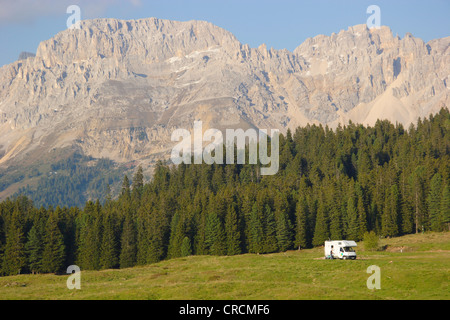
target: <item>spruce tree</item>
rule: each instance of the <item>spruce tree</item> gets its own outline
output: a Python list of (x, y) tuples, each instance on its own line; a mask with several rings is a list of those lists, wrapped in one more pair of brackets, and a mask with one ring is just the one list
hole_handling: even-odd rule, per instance
[(211, 255), (225, 255), (227, 250), (226, 243), (226, 237), (224, 229), (219, 217), (215, 212), (211, 212), (208, 217), (206, 228), (206, 234), (205, 243)]
[(249, 253), (263, 253), (264, 251), (263, 245), (264, 233), (263, 225), (261, 220), (258, 214), (258, 207), (256, 201), (252, 207), (249, 217), (248, 226), (249, 248)]
[(3, 245), (5, 241), (4, 239), (5, 239), (4, 220), (2, 215), (3, 207), (3, 203), (0, 203), (0, 275), (2, 274), (2, 270), (3, 261), (2, 263), (3, 253)]
[(129, 268), (135, 266), (136, 262), (136, 255), (137, 251), (136, 244), (136, 230), (134, 221), (131, 215), (127, 215), (124, 222), (121, 241), (120, 266), (120, 268)]
[(355, 201), (356, 201), (355, 197), (356, 196), (352, 193), (348, 199), (347, 204), (347, 221), (346, 238), (350, 240), (358, 240), (359, 236), (359, 220), (357, 208)]
[(27, 258), (27, 262), (29, 270), (34, 274), (42, 272), (42, 257), (43, 247), (42, 234), (38, 230), (38, 225), (33, 225), (28, 234), (27, 241), (25, 246), (25, 250)]
[(443, 218), (443, 222), (446, 227), (445, 229), (446, 231), (450, 231), (450, 189), (448, 185), (444, 185), (444, 186), (441, 199), (441, 213)]
[(241, 234), (240, 236), (238, 219), (235, 206), (232, 203), (228, 208), (225, 220), (225, 229), (226, 237), (227, 251), (227, 255), (236, 255), (241, 253), (240, 242)]
[(342, 239), (343, 237), (342, 221), (340, 208), (334, 207), (333, 207), (330, 213), (330, 238), (333, 239)]
[[(262, 244), (262, 248), (261, 253), (270, 253), (278, 251), (277, 228), (277, 223), (274, 212), (268, 204), (266, 204), (264, 212), (266, 214), (257, 218), (263, 222)], [(280, 225), (280, 232), (284, 232)], [(281, 237), (281, 241), (285, 240), (283, 239), (284, 233)]]
[(72, 207), (64, 212), (61, 217), (63, 221), (61, 229), (61, 233), (63, 234), (64, 238), (64, 242), (66, 250), (66, 257), (65, 266), (76, 265), (77, 241), (76, 242), (77, 235), (77, 222), (76, 224), (77, 217), (79, 217), (82, 211), (77, 207)]
[(365, 234), (367, 231), (367, 217), (366, 210), (364, 205), (362, 196), (359, 196), (358, 199), (357, 207), (358, 217), (358, 235), (356, 239), (354, 240), (358, 241), (363, 239)]
[(300, 196), (296, 206), (296, 217), (295, 240), (295, 246), (299, 248), (306, 248), (309, 246), (308, 237), (308, 210), (306, 200), (304, 196)]
[(194, 239), (194, 253), (198, 255), (203, 255), (207, 254), (207, 251), (205, 243), (206, 235), (207, 213), (207, 211), (200, 208), (198, 213), (196, 217), (197, 223), (197, 227)]
[(44, 272), (52, 273), (56, 273), (60, 272), (64, 268), (65, 254), (65, 250), (64, 239), (58, 226), (58, 218), (56, 213), (51, 213), (46, 225), (44, 239), (44, 248), (42, 256), (42, 268)]
[(145, 205), (139, 207), (136, 221), (137, 239), (137, 250), (136, 265), (143, 265), (147, 264), (148, 251), (150, 244), (150, 238), (148, 230), (148, 222), (149, 218), (146, 213), (147, 209), (143, 209), (147, 206)]
[(16, 208), (13, 213), (7, 229), (6, 238), (6, 242), (4, 247), (4, 251), (2, 265), (2, 270), (5, 275), (14, 275), (19, 274), (25, 269), (26, 265), (25, 244), (24, 246), (25, 239), (22, 226), (19, 215), (18, 208)]
[(86, 205), (83, 213), (78, 222), (79, 233), (78, 242), (78, 246), (77, 265), (79, 265), (82, 270), (96, 270), (100, 269), (100, 252), (102, 224), (102, 218), (99, 211), (99, 207), (92, 202), (90, 200)]
[(409, 183), (411, 190), (414, 215), (414, 219), (415, 231), (417, 233), (424, 228), (421, 227), (425, 224), (424, 218), (425, 216), (425, 205), (424, 184), (425, 168), (422, 166), (418, 166), (410, 176), (409, 179)]
[(278, 246), (279, 251), (284, 252), (291, 248), (292, 244), (292, 225), (289, 219), (288, 215), (286, 211), (283, 211), (278, 214), (278, 217), (276, 223), (276, 234)]
[(182, 243), (186, 235), (186, 230), (184, 221), (183, 214), (177, 211), (172, 219), (171, 226), (171, 231), (168, 250), (168, 258), (176, 258), (181, 256), (181, 249)]
[(387, 194), (385, 202), (384, 211), (382, 217), (382, 235), (386, 237), (392, 237), (397, 236), (399, 231), (398, 224), (398, 219), (400, 207), (399, 196), (398, 189), (396, 185), (392, 185), (390, 189)]
[(132, 200), (135, 204), (137, 207), (142, 197), (143, 188), (144, 184), (143, 179), (144, 179), (142, 166), (139, 166), (133, 178), (132, 188), (132, 192), (131, 197), (132, 195)]
[(104, 224), (102, 240), (100, 248), (100, 269), (109, 269), (117, 267), (118, 265), (117, 242), (115, 229), (115, 225), (112, 214), (105, 213)]
[(431, 230), (434, 231), (443, 231), (444, 227), (444, 218), (442, 214), (441, 208), (442, 184), (442, 179), (440, 174), (435, 174), (431, 180), (430, 186), (430, 190), (427, 199), (428, 211), (429, 215)]
[(31, 273), (38, 273), (42, 272), (42, 256), (44, 248), (44, 243), (43, 238), (45, 230), (45, 219), (47, 219), (44, 208), (41, 208), (39, 212), (37, 212), (34, 218), (32, 227), (29, 232), (27, 237), (27, 241), (25, 245), (25, 252), (26, 252), (28, 268)]
[(163, 259), (165, 254), (166, 238), (167, 218), (165, 214), (165, 206), (160, 202), (160, 207), (155, 209), (149, 214), (149, 218), (147, 228), (149, 239), (149, 245), (147, 253), (147, 263), (154, 263), (159, 261)]
[(124, 201), (131, 201), (131, 197), (130, 184), (128, 177), (125, 174), (122, 184), (121, 195), (121, 198), (124, 198)]
[(409, 185), (407, 182), (407, 173), (403, 170), (400, 175), (400, 183), (401, 189), (400, 187), (401, 207), (401, 218), (400, 216), (401, 223), (399, 226), (400, 230), (400, 234), (409, 234), (413, 232), (414, 225), (413, 224), (413, 209), (412, 202)]
[(404, 234), (409, 234), (413, 233), (414, 229), (414, 211), (412, 197), (410, 190), (410, 185), (408, 184), (409, 185), (405, 185), (405, 189), (404, 194), (402, 194), (401, 227), (401, 233)]
[(319, 246), (324, 245), (324, 242), (329, 239), (329, 235), (328, 222), (326, 212), (323, 201), (319, 201), (317, 212), (315, 227), (313, 241), (313, 245), (315, 246)]

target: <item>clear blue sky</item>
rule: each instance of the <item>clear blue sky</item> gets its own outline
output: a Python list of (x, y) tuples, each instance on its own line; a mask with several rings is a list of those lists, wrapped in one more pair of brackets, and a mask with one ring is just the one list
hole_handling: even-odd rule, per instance
[(389, 27), (402, 38), (407, 31), (426, 41), (450, 35), (450, 0), (392, 0), (388, 1), (366, 0), (209, 0), (41, 0), (0, 0), (0, 66), (15, 61), (21, 51), (35, 52), (39, 43), (51, 37), (66, 28), (66, 21), (69, 16), (66, 12), (67, 7), (72, 4), (80, 5), (82, 19), (105, 18), (133, 19), (151, 17), (184, 21), (196, 19), (209, 21), (232, 32), (241, 42), (256, 47), (263, 43), (270, 47), (293, 50), (307, 38), (320, 34), (329, 35), (353, 25), (366, 23), (369, 16), (366, 12), (368, 6), (374, 4), (381, 8), (381, 24)]

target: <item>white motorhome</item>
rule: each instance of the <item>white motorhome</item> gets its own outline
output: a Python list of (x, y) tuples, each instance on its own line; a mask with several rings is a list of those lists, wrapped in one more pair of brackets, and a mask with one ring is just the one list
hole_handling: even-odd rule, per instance
[(325, 241), (325, 248), (324, 246), (325, 254), (325, 259), (343, 259), (345, 260), (350, 259), (356, 259), (356, 253), (353, 248), (357, 246), (356, 241), (338, 240), (335, 241)]

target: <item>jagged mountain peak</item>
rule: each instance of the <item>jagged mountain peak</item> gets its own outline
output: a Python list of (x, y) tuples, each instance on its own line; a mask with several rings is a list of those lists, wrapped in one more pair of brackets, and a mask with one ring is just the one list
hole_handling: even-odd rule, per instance
[(223, 47), (240, 45), (236, 38), (229, 32), (206, 21), (193, 21), (182, 22), (152, 18), (132, 20), (105, 19), (83, 20), (80, 24), (80, 29), (68, 29), (59, 33), (54, 37), (40, 44), (36, 55), (42, 59), (48, 67), (57, 64), (66, 64), (79, 61), (111, 58), (119, 60), (136, 56), (145, 61), (156, 62), (175, 56), (185, 55), (197, 50), (202, 50), (210, 47), (219, 46)]

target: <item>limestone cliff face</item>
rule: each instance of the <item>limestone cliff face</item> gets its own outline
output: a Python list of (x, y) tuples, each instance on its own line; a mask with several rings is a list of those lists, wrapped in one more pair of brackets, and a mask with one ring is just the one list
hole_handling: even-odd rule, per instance
[[(388, 26), (370, 30), (364, 25), (359, 25), (329, 37), (320, 36), (307, 40), (293, 52), (307, 60), (309, 68), (307, 73), (313, 86), (317, 88), (317, 82), (323, 89), (314, 92), (325, 99), (316, 104), (312, 98), (302, 104), (306, 111), (308, 118), (315, 118), (321, 122), (328, 121), (333, 123), (349, 120), (371, 125), (378, 119), (386, 119), (406, 125), (437, 110), (444, 105), (448, 106), (449, 100), (448, 84), (450, 67), (450, 51), (449, 47), (450, 37), (432, 41), (428, 44), (408, 34), (402, 39), (393, 36)], [(328, 111), (323, 107), (328, 105)]]
[(322, 123), (333, 127), (349, 121), (373, 125), (378, 118), (407, 124), (449, 105), (450, 37), (434, 40), (427, 43), (408, 34), (402, 39), (393, 36), (389, 27), (369, 30), (365, 25), (359, 25), (329, 36), (320, 35), (306, 41), (293, 51), (268, 49), (265, 45), (255, 48), (242, 44), (230, 33), (207, 22), (199, 21), (179, 22), (151, 18), (128, 21), (105, 19), (82, 21), (81, 30), (66, 30), (39, 45), (35, 57), (27, 55), (14, 63), (0, 68), (0, 166), (57, 148), (74, 147), (93, 157), (107, 157), (119, 162), (140, 161), (147, 164), (164, 155), (173, 147), (169, 137), (175, 128), (191, 128), (194, 120), (202, 120), (205, 128), (277, 128), (282, 131), (309, 123)]

